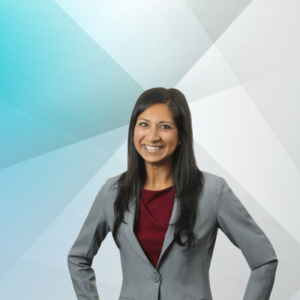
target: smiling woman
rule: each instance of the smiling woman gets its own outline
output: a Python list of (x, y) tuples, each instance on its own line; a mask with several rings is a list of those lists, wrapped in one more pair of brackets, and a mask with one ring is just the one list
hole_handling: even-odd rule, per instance
[(234, 245), (241, 250), (251, 270), (250, 276), (243, 300), (268, 300), (272, 290), (278, 261), (274, 248), (265, 234), (257, 224), (223, 178), (216, 175), (199, 170), (196, 163), (193, 146), (193, 136), (190, 110), (184, 95), (178, 89), (153, 88), (142, 93), (136, 102), (130, 120), (128, 136), (128, 164), (126, 172), (108, 179), (101, 188), (78, 236), (68, 255), (68, 265), (78, 300), (94, 300), (99, 299), (92, 262), (108, 232), (112, 231), (113, 238), (120, 251), (123, 280), (119, 299), (138, 300), (184, 300), (189, 299), (212, 300), (209, 276), (209, 270), (218, 229), (222, 230)]
[(162, 189), (171, 184), (172, 184), (172, 178), (171, 174), (168, 174), (173, 164), (173, 154), (177, 146), (180, 144), (178, 134), (178, 130), (171, 109), (166, 105), (162, 103), (158, 103), (152, 105), (141, 113), (138, 117), (134, 131), (134, 143), (137, 151), (144, 160), (147, 174), (147, 179), (143, 187), (151, 190), (158, 189)]

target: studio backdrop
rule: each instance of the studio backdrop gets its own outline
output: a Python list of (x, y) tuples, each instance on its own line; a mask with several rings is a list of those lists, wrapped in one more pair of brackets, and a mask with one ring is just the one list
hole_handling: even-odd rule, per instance
[[(300, 300), (300, 188), (300, 84), (300, 4), (298, 0), (87, 0), (0, 0), (0, 233), (0, 298), (6, 300), (57, 300), (76, 299), (67, 265), (67, 255), (78, 234), (100, 188), (108, 178), (124, 172), (127, 167), (127, 138), (130, 116), (138, 95), (152, 87), (178, 88), (186, 96), (192, 115), (195, 152), (199, 169), (225, 178), (235, 193), (274, 245), (279, 261), (274, 288), (271, 295), (271, 300)], [(250, 274), (250, 270), (242, 253), (219, 231), (210, 271), (212, 293), (215, 300), (241, 300)], [(93, 262), (100, 300), (118, 299), (122, 282), (122, 273), (119, 252), (109, 232)]]

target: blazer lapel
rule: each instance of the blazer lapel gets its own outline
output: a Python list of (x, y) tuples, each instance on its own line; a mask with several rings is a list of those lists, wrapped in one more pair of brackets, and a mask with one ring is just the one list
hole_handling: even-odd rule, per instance
[(141, 257), (154, 267), (149, 260), (141, 247), (141, 246), (138, 241), (133, 230), (134, 218), (136, 208), (136, 204), (135, 202), (136, 196), (134, 199), (134, 202), (129, 209), (129, 211), (126, 211), (124, 214), (124, 221), (128, 224), (123, 224), (125, 228), (125, 232), (129, 241), (133, 247)]
[[(126, 211), (124, 215), (124, 221), (128, 224), (124, 224), (126, 234), (128, 239), (133, 247), (142, 258), (147, 262), (154, 268), (154, 267), (151, 263), (147, 257), (135, 235), (133, 228), (134, 218), (136, 206), (135, 199), (134, 197), (134, 202), (129, 209), (129, 211)], [(162, 248), (156, 269), (157, 269), (161, 260), (163, 255), (173, 240), (174, 238), (175, 225), (169, 225), (167, 232), (166, 232)], [(169, 223), (173, 223), (177, 220), (179, 213), (179, 207), (177, 199), (175, 195), (174, 203), (171, 216)], [(186, 242), (187, 236), (182, 236), (181, 238), (182, 242)]]
[[(175, 225), (169, 225), (168, 229), (165, 235), (165, 237), (160, 255), (156, 268), (157, 270), (163, 256), (167, 249), (170, 245), (174, 239)], [(178, 200), (175, 195), (175, 198), (172, 212), (171, 217), (169, 223), (171, 224), (178, 220), (179, 214), (179, 204)], [(182, 235), (184, 236), (181, 236), (181, 241), (184, 242), (186, 241), (188, 237), (186, 235)]]

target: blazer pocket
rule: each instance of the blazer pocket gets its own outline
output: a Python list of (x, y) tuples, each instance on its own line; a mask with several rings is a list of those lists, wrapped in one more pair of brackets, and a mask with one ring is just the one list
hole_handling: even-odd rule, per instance
[(120, 296), (122, 297), (119, 297), (119, 300), (135, 300), (135, 299), (124, 297)]

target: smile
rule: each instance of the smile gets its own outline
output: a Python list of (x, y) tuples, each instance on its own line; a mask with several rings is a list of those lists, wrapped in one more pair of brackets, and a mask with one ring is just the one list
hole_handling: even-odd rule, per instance
[(154, 153), (160, 151), (163, 147), (164, 149), (164, 146), (152, 147), (147, 145), (143, 145), (143, 148), (149, 153)]
[(157, 150), (163, 147), (163, 146), (152, 147), (147, 145), (144, 145), (147, 149), (152, 150)]

